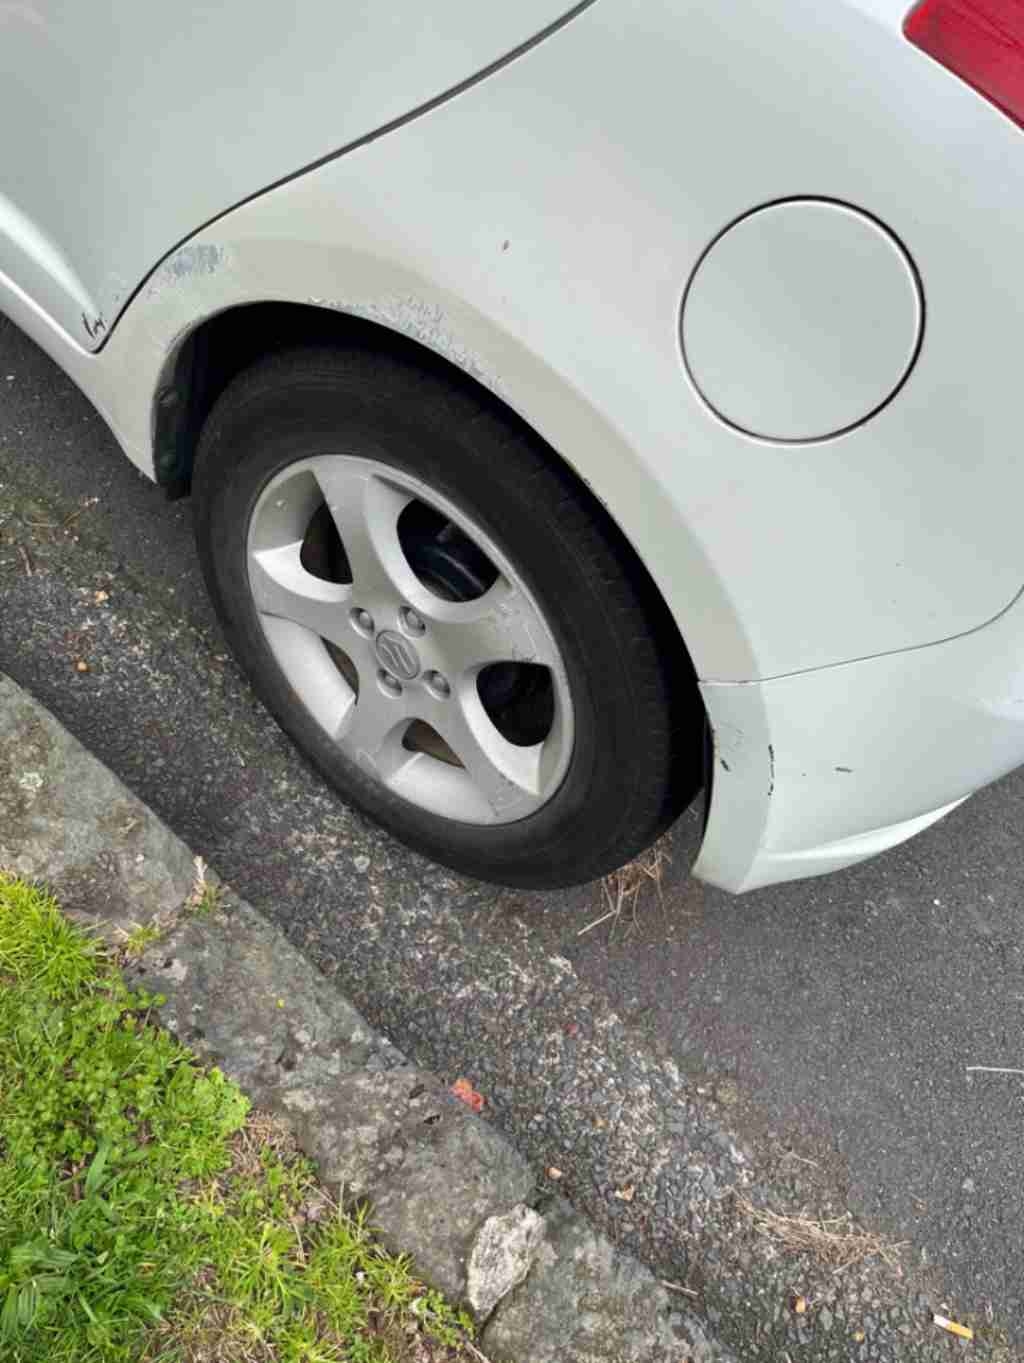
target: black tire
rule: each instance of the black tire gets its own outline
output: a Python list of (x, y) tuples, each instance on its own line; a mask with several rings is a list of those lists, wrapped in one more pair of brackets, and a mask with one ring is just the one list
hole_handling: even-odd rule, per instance
[[(323, 348), (291, 351), (262, 361), (235, 379), (220, 397), (203, 428), (193, 479), (198, 547), (206, 582), (230, 643), (264, 703), (308, 759), (338, 793), (414, 848), (463, 873), (513, 887), (553, 888), (591, 880), (624, 864), (655, 839), (700, 787), (704, 716), (688, 660), (663, 604), (630, 550), (597, 502), (521, 422), (473, 385), (395, 353)], [(246, 529), (263, 486), (288, 464), (323, 450), (325, 435), (349, 452), (386, 462), (428, 484), (482, 526), (520, 572), (543, 612), (563, 655), (575, 718), (575, 740), (564, 780), (544, 806), (517, 822), (489, 826), (455, 822), (398, 797), (348, 759), (301, 704), (269, 648), (248, 588)]]

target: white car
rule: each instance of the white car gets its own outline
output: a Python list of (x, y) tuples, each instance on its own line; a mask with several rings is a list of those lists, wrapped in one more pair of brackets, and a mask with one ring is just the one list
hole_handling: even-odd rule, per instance
[(191, 489), (202, 565), (227, 635), (263, 700), (330, 784), (410, 844), (465, 872), (512, 885), (557, 886), (603, 874), (644, 848), (703, 787), (708, 809), (695, 875), (734, 891), (845, 866), (903, 840), (1024, 759), (1024, 676), (1021, 224), (1024, 208), (1024, 6), (1014, 0), (792, 0), (520, 0), (516, 3), (307, 0), (300, 6), (201, 0), (13, 0), (0, 6), (0, 308), (43, 347), (98, 406), (131, 461), (175, 493)]

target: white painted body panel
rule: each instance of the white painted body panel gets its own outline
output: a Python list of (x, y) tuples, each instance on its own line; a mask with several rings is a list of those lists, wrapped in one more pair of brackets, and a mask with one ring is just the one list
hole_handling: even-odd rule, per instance
[(1024, 763), (1024, 597), (996, 621), (979, 630), (944, 643), (754, 684), (704, 685), (701, 692), (715, 721), (714, 791), (706, 835), (694, 872), (734, 891), (826, 872), (869, 857), (925, 828), (973, 792)]
[(708, 249), (691, 277), (681, 308), (681, 344), (689, 378), (716, 414), (740, 430), (779, 443), (823, 441), (844, 433), (873, 416), (897, 391), (914, 362), (923, 331), (923, 305), (913, 267), (897, 241), (870, 217), (828, 199), (790, 199), (757, 209), (729, 227)]
[(239, 0), (177, 0), (171, 8), (157, 0), (23, 0), (0, 4), (0, 271), (11, 276), (76, 339), (95, 349), (138, 283), (171, 247), (226, 208), (415, 109), (530, 39), (571, 6), (555, 0), (518, 0), (514, 6), (439, 0), (429, 6), (368, 0), (303, 0), (303, 4), (246, 4)]
[[(100, 407), (132, 459), (152, 473), (152, 400), (184, 336), (207, 315), (254, 300), (285, 299), (339, 309), (402, 331), (466, 369), (523, 415), (597, 492), (638, 550), (673, 612), (700, 674), (720, 759), (699, 873), (734, 890), (833, 867), (893, 842), (1024, 757), (1024, 740), (1011, 715), (1024, 643), (1021, 609), (1008, 610), (1024, 579), (1020, 532), (1019, 338), (1024, 332), (1024, 294), (1016, 280), (1024, 202), (1024, 140), (1008, 120), (899, 37), (904, 5), (878, 0), (822, 6), (818, 0), (652, 0), (642, 8), (601, 0), (524, 55), (432, 111), (240, 207), (203, 230), (150, 277), (98, 354), (89, 354), (16, 287), (0, 288), (0, 304), (62, 363)], [(681, 359), (678, 313), (686, 283), (710, 241), (752, 208), (791, 196), (839, 200), (871, 214), (899, 239), (919, 270), (927, 310), (923, 345), (908, 382), (879, 414), (836, 439), (794, 446), (749, 437), (719, 421), (691, 387)], [(952, 744), (935, 738), (936, 717), (956, 732)]]

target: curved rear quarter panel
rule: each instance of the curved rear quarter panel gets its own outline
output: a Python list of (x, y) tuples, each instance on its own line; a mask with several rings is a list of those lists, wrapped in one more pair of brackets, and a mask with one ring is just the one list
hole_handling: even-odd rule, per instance
[(0, 6), (0, 268), (88, 349), (100, 346), (130, 294), (171, 247), (218, 213), (426, 103), (511, 52), (572, 9), (560, 0), (518, 0), (514, 6), (442, 0), (425, 5), (402, 0), (305, 0), (299, 5), (212, 0), (36, 0)]

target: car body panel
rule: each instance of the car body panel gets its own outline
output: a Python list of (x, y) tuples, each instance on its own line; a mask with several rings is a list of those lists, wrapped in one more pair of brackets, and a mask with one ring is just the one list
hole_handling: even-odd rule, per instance
[[(493, 388), (545, 436), (610, 507), (666, 595), (703, 679), (765, 678), (933, 642), (974, 628), (1006, 607), (1024, 578), (1018, 523), (1017, 337), (1024, 328), (1024, 295), (1005, 286), (1004, 271), (1018, 240), (1014, 208), (1024, 200), (1021, 134), (997, 111), (861, 9), (789, 2), (783, 42), (775, 5), (691, 4), (653, 3), (641, 12), (599, 2), (519, 59), (456, 98), (221, 218), (161, 268), (140, 293), (98, 360), (116, 419), (144, 462), (159, 372), (188, 328), (226, 306), (262, 298), (290, 299), (375, 317), (455, 359)], [(717, 420), (689, 385), (679, 349), (679, 301), (696, 261), (726, 223), (788, 191), (850, 201), (878, 217), (899, 238), (920, 270), (926, 305), (925, 339), (910, 379), (882, 412), (839, 438), (794, 447), (748, 437)], [(696, 137), (676, 156), (679, 122), (668, 115), (742, 100), (742, 112), (723, 117), (712, 142)], [(835, 108), (831, 90), (856, 73), (864, 90)], [(727, 48), (730, 60), (708, 74), (695, 52)], [(649, 78), (629, 87), (616, 78), (625, 60)], [(782, 66), (767, 81), (761, 68), (767, 49)], [(954, 135), (982, 149), (968, 159)]]
[[(1017, 693), (1012, 651), (1022, 578), (1017, 342), (1024, 325), (1024, 293), (1013, 286), (1024, 185), (1022, 134), (999, 112), (901, 38), (902, 6), (879, 0), (841, 3), (653, 0), (641, 9), (601, 0), (524, 55), (421, 116), (225, 214), (168, 257), (147, 281), (97, 355), (72, 342), (24, 291), (9, 285), (2, 303), (94, 397), (129, 455), (151, 475), (154, 404), (190, 331), (209, 315), (258, 300), (285, 300), (369, 319), (412, 338), (471, 374), (527, 420), (594, 490), (634, 545), (673, 613), (699, 674), (719, 757), (699, 874), (734, 890), (844, 864), (909, 834), (1024, 755), (1008, 711), (991, 724), (990, 700)], [(871, 215), (902, 245), (920, 277), (925, 309), (924, 339), (909, 378), (881, 411), (838, 437), (794, 446), (748, 436), (717, 419), (689, 384), (679, 345), (680, 308), (687, 282), (710, 242), (755, 208), (789, 198), (832, 200)], [(957, 730), (949, 755), (927, 756), (928, 715)], [(891, 791), (888, 768), (900, 758), (902, 724), (914, 769)], [(914, 686), (938, 698), (915, 714)], [(891, 724), (874, 714), (891, 704)]]
[(444, 0), (429, 6), (368, 0), (307, 0), (302, 6), (241, 4), (240, 0), (182, 0), (171, 9), (152, 0), (77, 2), (73, 0), (21, 0), (0, 4), (0, 120), (6, 132), (0, 150), (0, 271), (12, 277), (79, 342), (92, 349), (100, 345), (126, 300), (167, 251), (210, 218), (281, 179), (394, 121), (502, 58), (564, 15), (571, 8), (558, 0), (522, 0), (514, 6), (479, 6), (467, 0)]
[(971, 793), (1024, 763), (1024, 596), (996, 620), (979, 630), (942, 643), (754, 684), (709, 684), (700, 688), (715, 726), (715, 762), (707, 828), (694, 872), (734, 892), (818, 874), (856, 862), (893, 846), (946, 814)]

